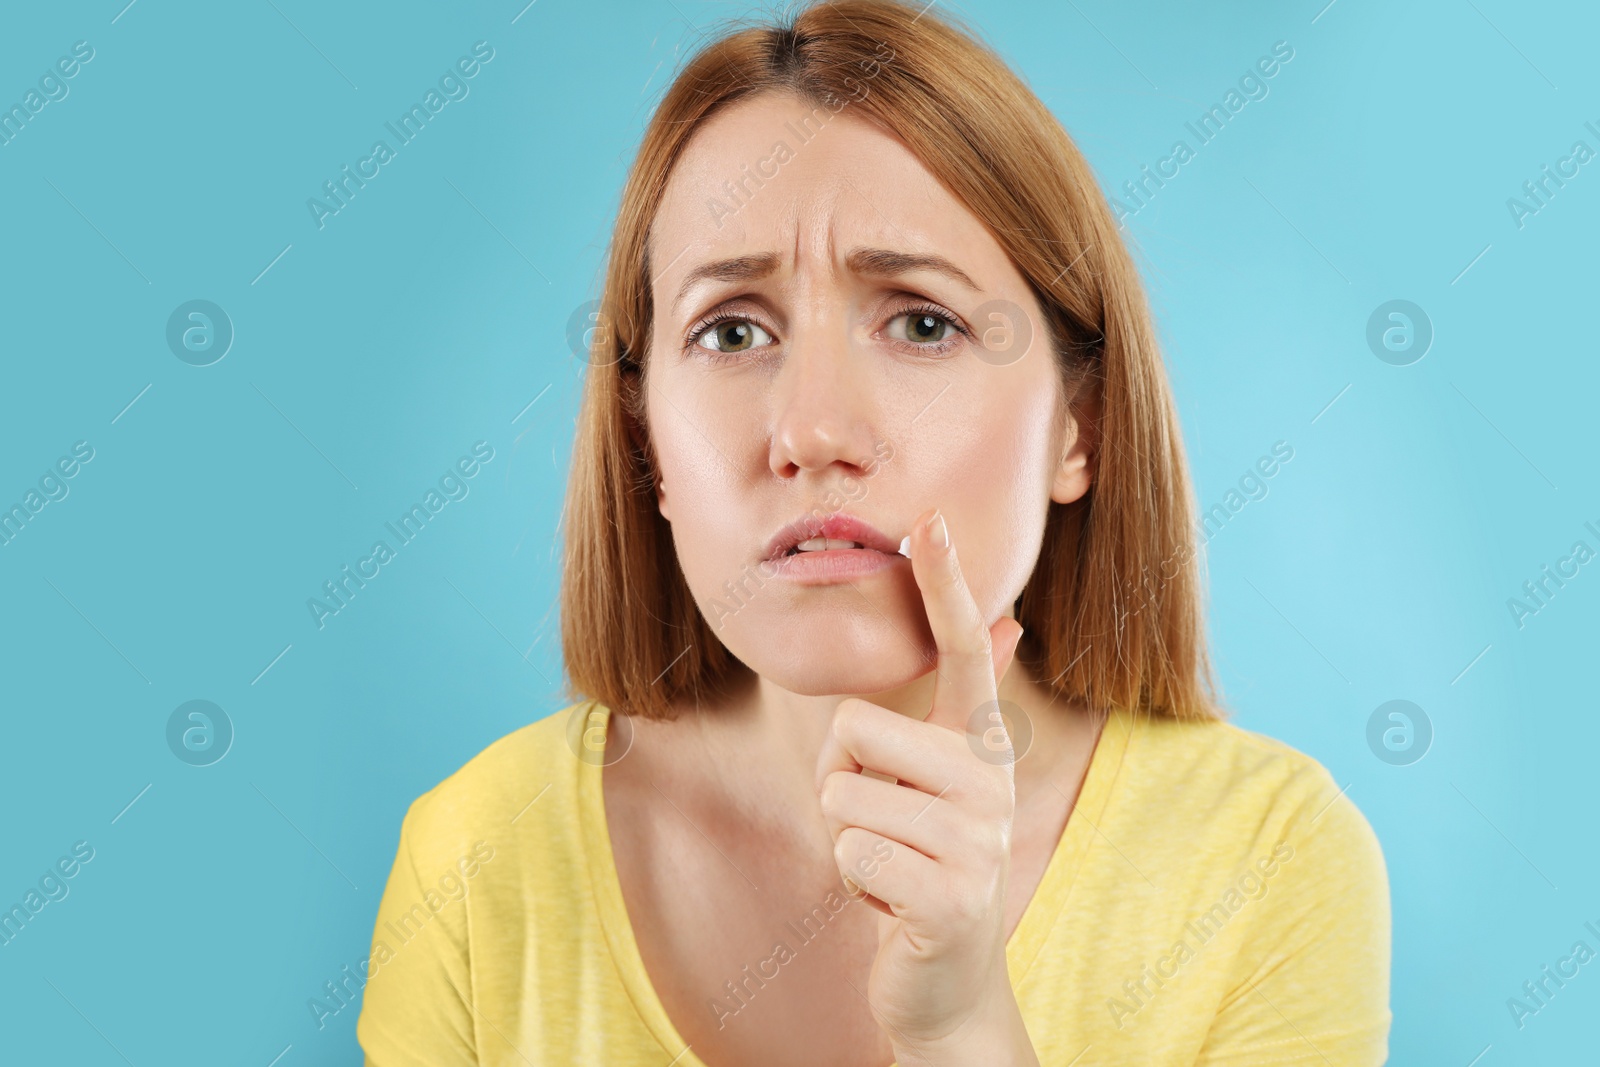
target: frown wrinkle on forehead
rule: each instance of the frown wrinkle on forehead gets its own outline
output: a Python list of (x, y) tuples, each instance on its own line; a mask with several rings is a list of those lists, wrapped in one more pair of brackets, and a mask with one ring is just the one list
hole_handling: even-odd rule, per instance
[[(863, 246), (854, 248), (846, 255), (845, 266), (851, 273), (865, 277), (892, 278), (919, 272), (938, 274), (956, 281), (976, 294), (984, 291), (967, 273), (946, 258), (935, 253), (917, 253)], [(777, 252), (749, 254), (700, 264), (689, 271), (679, 288), (674, 301), (674, 308), (681, 304), (696, 286), (706, 281), (745, 282), (758, 280), (771, 275), (779, 268), (781, 261)]]
[(705, 282), (733, 284), (809, 269), (828, 279), (839, 279), (846, 270), (856, 277), (890, 278), (919, 271), (944, 276), (966, 293), (995, 289), (1004, 254), (989, 232), (889, 127), (846, 111), (806, 139), (795, 138), (796, 123), (807, 105), (786, 95), (772, 94), (745, 101), (713, 117), (692, 136), (663, 185), (651, 222), (647, 253), (659, 308), (672, 316), (695, 288)]

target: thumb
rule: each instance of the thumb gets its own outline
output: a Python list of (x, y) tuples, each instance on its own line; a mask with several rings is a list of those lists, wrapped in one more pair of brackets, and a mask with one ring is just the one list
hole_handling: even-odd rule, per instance
[(1024, 631), (1020, 623), (1010, 616), (1002, 616), (989, 630), (994, 668), (995, 683), (997, 687), (1013, 661), (1016, 648)]

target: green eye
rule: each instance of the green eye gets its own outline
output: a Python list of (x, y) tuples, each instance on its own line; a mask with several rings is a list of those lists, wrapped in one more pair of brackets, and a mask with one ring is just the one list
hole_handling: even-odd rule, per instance
[(889, 322), (890, 336), (919, 345), (935, 345), (947, 340), (956, 330), (955, 322), (944, 315), (928, 310), (913, 310), (897, 316)]
[(728, 318), (712, 324), (694, 340), (711, 351), (727, 353), (747, 351), (755, 347), (773, 342), (771, 336), (759, 326), (746, 319)]

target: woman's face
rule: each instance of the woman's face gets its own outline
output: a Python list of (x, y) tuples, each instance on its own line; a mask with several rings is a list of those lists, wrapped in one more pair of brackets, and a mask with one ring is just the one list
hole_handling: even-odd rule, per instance
[[(771, 92), (741, 102), (715, 116), (689, 141), (671, 176), (652, 229), (653, 327), (648, 358), (648, 422), (659, 466), (658, 501), (689, 588), (715, 633), (742, 662), (778, 687), (806, 695), (876, 693), (903, 685), (932, 670), (934, 645), (908, 559), (893, 553), (920, 513), (937, 506), (943, 514), (969, 586), (987, 623), (1010, 611), (1038, 558), (1049, 501), (1074, 501), (1089, 488), (1087, 445), (1057, 412), (1062, 388), (1037, 301), (998, 243), (898, 139), (850, 112)], [(771, 556), (794, 541), (796, 521), (823, 551)]]

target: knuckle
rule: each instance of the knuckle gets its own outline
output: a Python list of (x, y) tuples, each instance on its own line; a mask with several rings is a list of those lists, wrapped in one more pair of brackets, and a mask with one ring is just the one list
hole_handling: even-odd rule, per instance
[(953, 880), (947, 886), (945, 901), (952, 921), (964, 925), (976, 924), (988, 913), (988, 902), (987, 895), (979, 884), (968, 880)]
[(833, 856), (836, 866), (842, 870), (846, 868), (857, 851), (858, 837), (865, 832), (856, 827), (845, 827), (835, 839), (833, 847)]
[(1015, 792), (1014, 779), (1007, 766), (985, 764), (980, 773), (982, 781), (979, 787), (987, 803), (988, 809), (1009, 819), (1013, 811), (1015, 802)]
[(1006, 864), (1010, 853), (1011, 832), (1009, 820), (986, 817), (970, 818), (965, 819), (955, 833), (963, 852), (972, 857), (981, 871), (997, 871)]
[(950, 640), (947, 648), (941, 649), (941, 654), (962, 664), (974, 668), (989, 666), (992, 661), (992, 644), (986, 631), (977, 625), (963, 629), (960, 635)]
[(938, 572), (933, 578), (935, 586), (941, 590), (948, 593), (957, 591), (961, 588), (963, 581), (960, 569), (953, 556), (948, 559), (946, 566), (939, 568)]
[(841, 701), (835, 710), (832, 719), (832, 726), (835, 736), (842, 736), (854, 728), (859, 722), (863, 713), (863, 706), (865, 702), (858, 698), (851, 697)]
[(983, 853), (991, 858), (992, 863), (997, 866), (1010, 854), (1010, 829), (1008, 823), (992, 822), (986, 825), (981, 846)]
[(958, 781), (960, 793), (976, 802), (978, 810), (987, 815), (995, 811), (999, 799), (994, 765), (974, 757), (970, 751), (960, 770)]
[(841, 800), (839, 795), (840, 787), (840, 772), (835, 771), (829, 774), (824, 780), (819, 797), (822, 810), (827, 814), (836, 814)]

